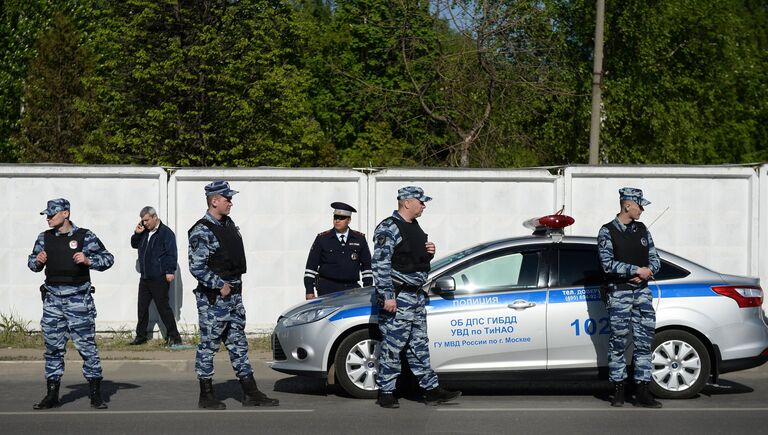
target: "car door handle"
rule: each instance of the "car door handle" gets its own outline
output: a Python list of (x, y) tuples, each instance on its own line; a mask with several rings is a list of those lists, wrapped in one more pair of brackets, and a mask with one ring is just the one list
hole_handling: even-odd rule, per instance
[(510, 308), (516, 310), (522, 310), (530, 308), (536, 306), (536, 302), (530, 302), (523, 300), (515, 300), (515, 301), (509, 304), (508, 303), (508, 308)]

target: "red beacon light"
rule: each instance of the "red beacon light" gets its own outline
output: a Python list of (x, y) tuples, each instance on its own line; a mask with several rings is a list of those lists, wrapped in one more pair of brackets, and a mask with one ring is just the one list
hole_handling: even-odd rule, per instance
[(533, 235), (536, 236), (545, 235), (551, 237), (556, 242), (560, 242), (564, 234), (563, 229), (571, 225), (575, 222), (575, 219), (567, 215), (562, 214), (564, 209), (564, 207), (554, 214), (536, 218), (529, 219), (522, 224), (526, 227), (533, 230)]

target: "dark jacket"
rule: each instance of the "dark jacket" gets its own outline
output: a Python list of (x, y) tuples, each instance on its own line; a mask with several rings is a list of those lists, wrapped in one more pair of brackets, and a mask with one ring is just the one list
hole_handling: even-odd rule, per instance
[(310, 250), (306, 265), (304, 277), (305, 292), (308, 294), (313, 293), (316, 287), (319, 296), (338, 291), (359, 287), (358, 282), (362, 274), (363, 286), (369, 286), (373, 284), (373, 275), (371, 269), (371, 254), (364, 234), (360, 232), (350, 229), (346, 243), (342, 246), (334, 229), (318, 234)]
[(175, 234), (171, 229), (160, 221), (157, 231), (147, 243), (147, 239), (150, 231), (146, 230), (140, 234), (134, 233), (131, 237), (131, 246), (138, 250), (138, 256), (139, 268), (142, 278), (147, 279), (158, 279), (162, 278), (167, 274), (174, 274), (177, 266), (177, 251)]

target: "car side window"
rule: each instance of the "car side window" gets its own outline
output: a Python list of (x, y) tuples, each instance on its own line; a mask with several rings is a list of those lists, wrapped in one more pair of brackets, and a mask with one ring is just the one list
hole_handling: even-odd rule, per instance
[(685, 269), (662, 259), (661, 262), (661, 267), (659, 271), (655, 276), (656, 281), (658, 281), (682, 278), (688, 276), (691, 272)]
[(603, 279), (603, 273), (596, 247), (582, 247), (566, 248), (564, 247), (558, 250), (558, 280), (557, 285), (561, 287), (592, 286), (597, 286), (601, 284)]
[(462, 293), (474, 293), (490, 291), (499, 291), (520, 288), (534, 288), (538, 286), (539, 264), (539, 252), (515, 252), (481, 260), (449, 274), (454, 279), (456, 286), (456, 291)]

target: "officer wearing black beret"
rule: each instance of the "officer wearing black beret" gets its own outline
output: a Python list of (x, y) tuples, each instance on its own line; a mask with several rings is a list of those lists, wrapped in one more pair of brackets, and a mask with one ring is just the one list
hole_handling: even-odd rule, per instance
[(333, 229), (318, 234), (310, 250), (306, 265), (304, 277), (305, 295), (306, 299), (316, 298), (315, 289), (319, 297), (335, 292), (360, 287), (359, 280), (362, 274), (363, 286), (373, 286), (373, 274), (371, 270), (371, 254), (364, 234), (349, 228), (352, 215), (356, 210), (350, 205), (340, 202), (335, 202), (330, 205), (333, 210)]

